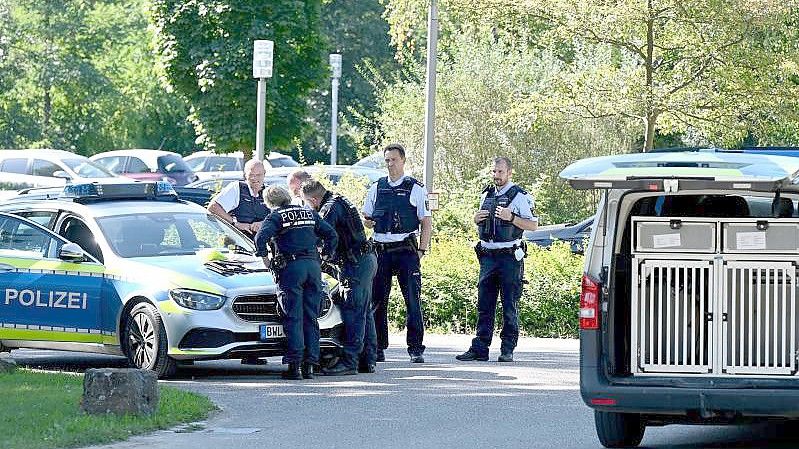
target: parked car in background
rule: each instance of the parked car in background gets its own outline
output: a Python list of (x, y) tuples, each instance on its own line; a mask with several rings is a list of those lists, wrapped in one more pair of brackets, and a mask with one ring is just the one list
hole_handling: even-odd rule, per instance
[(110, 151), (94, 155), (90, 158), (112, 172), (129, 178), (146, 181), (166, 181), (174, 185), (183, 186), (198, 179), (196, 175), (179, 154), (170, 151), (146, 149), (131, 149)]
[[(198, 175), (199, 179), (207, 179), (215, 176), (216, 172), (239, 172), (243, 171), (245, 161), (243, 152), (236, 152), (219, 154), (209, 151), (198, 151), (185, 157), (184, 160), (193, 171)], [(300, 167), (300, 164), (291, 157), (291, 156), (276, 152), (270, 152), (265, 163), (266, 168), (285, 168)]]
[(593, 225), (594, 217), (592, 216), (578, 223), (568, 223), (544, 226), (539, 227), (533, 231), (524, 231), (523, 238), (529, 242), (543, 248), (548, 248), (556, 241), (562, 241), (569, 244), (573, 253), (578, 254), (582, 254)]
[(51, 149), (28, 149), (26, 150), (0, 150), (0, 190), (16, 190), (34, 187), (49, 187), (62, 186), (69, 182), (91, 180), (106, 180), (116, 178), (116, 175), (84, 156), (67, 151)]
[(386, 170), (387, 168), (385, 163), (384, 156), (383, 152), (376, 152), (372, 154), (361, 159), (354, 164), (355, 166)]
[(267, 157), (268, 161), (273, 168), (286, 167), (299, 167), (302, 165), (290, 156), (285, 154), (273, 151), (269, 153)]
[[(208, 190), (212, 192), (217, 192), (232, 182), (238, 182), (244, 180), (241, 172), (222, 172), (220, 175), (212, 178), (205, 179), (201, 179), (187, 185), (186, 187), (200, 188)], [(286, 176), (266, 176), (264, 183), (267, 186), (275, 184), (286, 184)]]

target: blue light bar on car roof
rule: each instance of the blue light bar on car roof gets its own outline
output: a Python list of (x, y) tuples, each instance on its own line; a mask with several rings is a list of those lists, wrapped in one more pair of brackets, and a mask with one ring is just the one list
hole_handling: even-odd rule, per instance
[(177, 199), (177, 194), (169, 182), (158, 181), (160, 182), (141, 182), (118, 184), (106, 184), (96, 183), (73, 184), (65, 186), (61, 197), (66, 198), (70, 198), (78, 202), (128, 199), (151, 200), (163, 199), (172, 200)]

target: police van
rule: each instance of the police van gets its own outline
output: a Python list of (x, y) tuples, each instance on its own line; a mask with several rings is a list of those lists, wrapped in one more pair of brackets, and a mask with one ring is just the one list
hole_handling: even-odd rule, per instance
[(799, 158), (759, 155), (712, 149), (690, 152), (632, 154), (585, 159), (572, 164), (559, 175), (577, 189), (600, 189), (603, 194), (587, 249), (580, 304), (581, 395), (586, 404), (594, 409), (596, 429), (600, 442), (607, 447), (631, 447), (640, 444), (646, 427), (675, 423), (728, 424), (764, 419), (799, 417), (799, 385), (797, 356), (799, 304), (797, 269), (799, 262), (799, 217), (796, 212), (799, 195)]
[[(161, 377), (172, 375), (180, 361), (277, 356), (285, 352), (280, 301), (283, 297), (272, 274), (256, 256), (252, 242), (223, 220), (219, 220), (199, 205), (180, 200), (167, 182), (150, 183), (104, 184), (76, 184), (57, 189), (29, 189), (0, 205), (0, 242), (0, 349), (37, 348), (125, 355), (133, 366), (154, 371)], [(319, 313), (323, 360), (333, 361), (341, 346), (342, 321), (338, 309), (327, 296)]]

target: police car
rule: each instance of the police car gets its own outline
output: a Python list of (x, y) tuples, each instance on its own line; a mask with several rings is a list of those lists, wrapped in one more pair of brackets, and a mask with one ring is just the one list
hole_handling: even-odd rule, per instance
[[(161, 378), (173, 374), (179, 361), (277, 356), (285, 351), (280, 302), (282, 296), (272, 275), (260, 259), (253, 256), (255, 247), (245, 236), (198, 205), (180, 200), (167, 182), (106, 185), (97, 183), (69, 185), (61, 189), (30, 189), (0, 205), (0, 349), (39, 348), (125, 355), (133, 366), (155, 371)], [(325, 297), (319, 319), (323, 360), (333, 361), (340, 347), (341, 316), (331, 299)]]

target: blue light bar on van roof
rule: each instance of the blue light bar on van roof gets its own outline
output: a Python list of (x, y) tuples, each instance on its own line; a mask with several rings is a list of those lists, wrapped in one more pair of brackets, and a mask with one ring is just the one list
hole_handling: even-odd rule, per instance
[(177, 198), (177, 194), (170, 183), (161, 181), (156, 182), (137, 182), (117, 184), (86, 183), (80, 184), (73, 184), (65, 186), (61, 197), (66, 198), (70, 198), (78, 202), (127, 199), (152, 200), (163, 199), (172, 200)]

